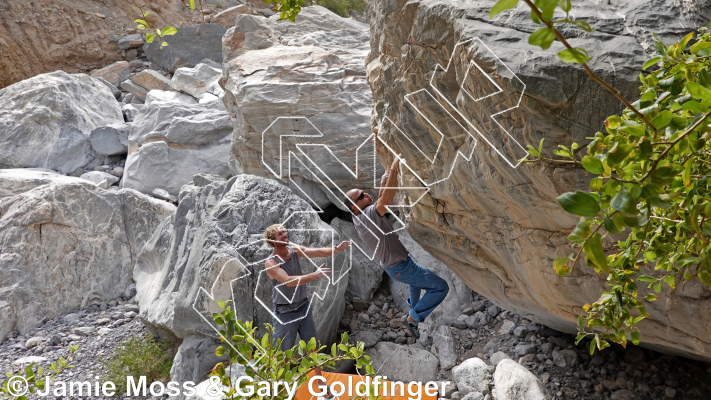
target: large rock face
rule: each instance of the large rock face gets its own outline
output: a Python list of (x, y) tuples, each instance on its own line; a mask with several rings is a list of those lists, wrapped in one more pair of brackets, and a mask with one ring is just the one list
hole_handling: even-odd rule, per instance
[(33, 189), (39, 186), (55, 183), (86, 183), (86, 180), (74, 177), (66, 176), (62, 175), (50, 170), (34, 169), (2, 169), (0, 172), (0, 198), (13, 196), (17, 194), (23, 193)]
[[(324, 144), (333, 150), (335, 157), (343, 161), (351, 168), (355, 149), (370, 135), (371, 96), (365, 78), (364, 60), (367, 54), (368, 28), (365, 24), (342, 18), (320, 6), (305, 7), (296, 18), (296, 23), (276, 20), (276, 15), (268, 19), (250, 15), (237, 15), (235, 27), (229, 29), (223, 39), (225, 104), (236, 123), (232, 145), (233, 169), (235, 173), (249, 173), (271, 177), (278, 176), (301, 196), (303, 189), (319, 207), (339, 200), (329, 197), (319, 188), (316, 177), (293, 161), (290, 175), (287, 166), (290, 150), (312, 170), (316, 164), (329, 172), (329, 176), (336, 185), (357, 185), (353, 175), (326, 151), (312, 148), (307, 151), (314, 162), (309, 162), (294, 146), (299, 143)], [(287, 120), (278, 117), (308, 117), (310, 124), (302, 118)]]
[[(379, 128), (381, 137), (400, 153), (431, 189), (412, 211), (409, 233), (430, 253), (445, 263), (471, 288), (504, 307), (560, 330), (575, 331), (574, 321), (582, 304), (595, 302), (606, 282), (583, 266), (561, 281), (551, 267), (553, 259), (571, 253), (566, 237), (578, 220), (560, 209), (555, 200), (560, 193), (586, 187), (589, 177), (584, 170), (550, 165), (511, 167), (526, 153), (517, 145), (536, 144), (543, 138), (548, 152), (559, 144), (582, 143), (602, 127), (604, 118), (621, 110), (620, 105), (598, 85), (588, 80), (581, 68), (561, 63), (554, 54), (563, 47), (556, 42), (548, 52), (527, 44), (529, 34), (539, 27), (532, 23), (524, 3), (490, 21), (488, 15), (495, 1), (463, 2), (375, 0), (371, 17), (371, 51), (367, 65), (374, 101), (373, 128)], [(667, 43), (707, 23), (711, 14), (708, 0), (700, 3), (631, 1), (625, 2), (585, 2), (575, 5), (575, 18), (589, 21), (598, 32), (577, 39), (578, 31), (565, 30), (574, 46), (582, 46), (595, 56), (591, 67), (632, 101), (638, 96), (636, 78), (653, 47), (650, 35), (653, 30)], [(652, 317), (640, 325), (645, 345), (707, 359), (711, 358), (711, 337), (710, 290), (694, 283), (676, 289), (667, 301), (654, 303), (648, 309)], [(463, 117), (457, 117), (464, 130), (443, 109), (444, 99), (455, 105)], [(497, 117), (505, 132), (489, 116), (519, 106)], [(461, 150), (472, 157), (469, 162), (454, 157)], [(437, 71), (431, 86), (427, 85), (437, 63), (445, 67)], [(489, 74), (500, 91), (475, 66)], [(405, 182), (415, 181), (408, 172), (401, 178)], [(421, 92), (403, 97), (425, 87), (431, 95)]]
[(226, 29), (218, 24), (203, 24), (181, 28), (175, 35), (164, 37), (169, 46), (161, 48), (159, 41), (144, 44), (144, 49), (153, 69), (161, 70), (173, 73), (180, 67), (194, 67), (204, 59), (209, 59), (218, 63), (222, 62), (221, 39)]
[(230, 175), (228, 163), (230, 156), (230, 146), (233, 124), (226, 112), (219, 109), (218, 102), (207, 104), (184, 104), (176, 102), (156, 101), (146, 105), (141, 109), (134, 119), (128, 139), (129, 148), (121, 186), (127, 188), (132, 188), (149, 195), (156, 188), (168, 191), (172, 196), (177, 196), (181, 186), (191, 181), (194, 174), (205, 173), (226, 177)]
[(21, 334), (42, 323), (43, 319), (58, 316), (95, 301), (106, 301), (120, 296), (132, 281), (132, 270), (137, 254), (159, 223), (176, 208), (162, 201), (156, 200), (132, 190), (110, 191), (100, 189), (89, 183), (66, 183), (58, 181), (12, 197), (0, 198), (0, 291), (3, 295), (3, 302), (7, 302), (10, 312), (0, 314), (0, 342), (12, 330), (18, 330)]
[[(256, 327), (271, 322), (271, 283), (265, 279), (264, 263), (272, 250), (262, 239), (264, 230), (270, 225), (284, 222), (289, 231), (290, 241), (309, 247), (328, 247), (338, 240), (328, 225), (321, 221), (306, 202), (275, 181), (248, 175), (239, 175), (227, 181), (211, 183), (186, 195), (182, 199), (174, 215), (160, 226), (139, 257), (134, 272), (137, 286), (140, 315), (147, 324), (168, 339), (182, 339), (192, 335), (216, 337), (212, 325), (212, 312), (219, 312), (217, 301), (234, 300), (238, 319), (254, 321)], [(347, 274), (332, 285), (326, 280), (317, 280), (308, 284), (320, 341), (325, 343), (335, 338), (337, 326), (345, 307), (344, 295), (348, 280)], [(313, 263), (301, 257), (300, 262), (304, 274), (313, 271), (316, 266), (332, 259), (313, 259)], [(343, 269), (345, 254), (341, 253), (333, 259), (335, 267), (333, 275), (338, 280)]]
[[(69, 0), (34, 0), (29, 8), (27, 2), (5, 1), (0, 2), (0, 75), (0, 88), (31, 77), (35, 75), (60, 69), (69, 72), (87, 72), (124, 57), (116, 42), (109, 39), (111, 35), (135, 29), (134, 20), (140, 16), (140, 12), (132, 2), (119, 1)], [(151, 18), (155, 17), (155, 26), (162, 27), (169, 25), (180, 26), (201, 21), (200, 15), (184, 6), (180, 0), (154, 0), (149, 3), (143, 3)]]
[(15, 168), (38, 167), (53, 169), (65, 173), (72, 173), (77, 169), (88, 164), (96, 155), (90, 144), (89, 135), (94, 128), (115, 123), (123, 123), (123, 118), (120, 106), (107, 86), (95, 79), (83, 74), (67, 74), (61, 71), (41, 75), (19, 82), (0, 91), (0, 168)]

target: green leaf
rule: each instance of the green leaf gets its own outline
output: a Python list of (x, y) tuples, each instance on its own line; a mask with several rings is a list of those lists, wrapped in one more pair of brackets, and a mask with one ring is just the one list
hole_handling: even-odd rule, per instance
[(646, 298), (647, 301), (656, 301), (658, 297), (651, 293), (648, 293), (645, 298)]
[(603, 167), (602, 163), (599, 159), (595, 157), (590, 155), (586, 155), (582, 160), (582, 164), (585, 169), (591, 173), (599, 175), (603, 173)]
[(581, 48), (574, 49), (570, 48), (559, 52), (558, 55), (561, 60), (566, 63), (575, 63), (582, 64), (588, 62), (590, 59), (588, 52)]
[(564, 210), (572, 214), (587, 217), (594, 217), (599, 213), (600, 209), (599, 203), (594, 197), (587, 193), (580, 191), (570, 192), (563, 194), (556, 199)]
[(637, 211), (636, 204), (629, 191), (626, 185), (622, 185), (620, 190), (610, 203), (610, 207), (615, 210), (621, 211), (629, 213), (633, 213)]
[(709, 270), (705, 269), (698, 272), (698, 276), (701, 281), (706, 285), (711, 287), (711, 273), (710, 275), (708, 271)]
[(642, 275), (638, 277), (637, 280), (641, 282), (654, 283), (658, 281), (658, 279), (647, 275)]
[(189, 0), (189, 4), (191, 9), (194, 10), (195, 8), (195, 0)]
[(655, 284), (653, 288), (656, 293), (659, 294), (661, 290), (661, 285), (662, 284), (659, 283)]
[(537, 30), (531, 34), (528, 41), (530, 45), (535, 45), (540, 46), (544, 50), (548, 49), (551, 45), (555, 38), (555, 31), (548, 27), (544, 27)]
[(675, 168), (670, 166), (663, 166), (665, 167), (658, 168), (654, 170), (651, 175), (651, 179), (653, 183), (660, 185), (667, 185), (673, 182), (674, 177), (676, 177), (679, 171)]
[(615, 234), (621, 233), (624, 229), (625, 228), (618, 227), (613, 220), (609, 216), (605, 216), (604, 221), (604, 227), (606, 231)]
[(148, 25), (148, 24), (145, 20), (141, 19), (136, 19), (134, 22), (142, 26), (147, 27)]
[(686, 81), (686, 87), (691, 96), (697, 99), (702, 100), (711, 100), (711, 90), (704, 87), (697, 83), (690, 81)]
[(672, 116), (673, 116), (671, 112), (667, 110), (663, 110), (651, 121), (655, 128), (659, 130), (664, 128), (669, 125), (669, 124), (672, 120)]
[(698, 42), (691, 46), (690, 51), (693, 54), (698, 54), (698, 52), (704, 49), (711, 48), (711, 42)]
[(587, 222), (585, 218), (581, 218), (575, 228), (567, 238), (572, 241), (585, 239), (589, 235), (591, 231), (589, 223)]
[(554, 14), (555, 9), (559, 3), (559, 0), (537, 0), (535, 4), (540, 9), (542, 18), (545, 21), (550, 21)]
[(664, 282), (667, 283), (673, 290), (676, 286), (674, 276), (670, 275), (667, 275), (666, 277), (665, 275)]
[(577, 326), (579, 331), (583, 331), (584, 329), (584, 319), (582, 315), (579, 315), (577, 319)]
[(600, 234), (596, 232), (589, 238), (584, 247), (584, 251), (591, 261), (605, 272), (610, 273), (610, 269), (607, 263), (603, 248)]
[(511, 9), (517, 6), (519, 0), (499, 0), (492, 8), (490, 12), (490, 19), (502, 12), (506, 10)]
[(622, 144), (616, 143), (613, 147), (608, 153), (608, 165), (613, 166), (618, 164), (624, 160), (627, 156), (636, 146), (635, 144)]
[(590, 345), (590, 354), (593, 355), (596, 348), (596, 342), (595, 340), (591, 340)]
[(567, 258), (557, 258), (554, 260), (553, 267), (554, 271), (558, 274), (559, 278), (562, 278), (567, 275), (570, 271), (570, 269), (567, 263), (570, 260)]
[(663, 59), (661, 57), (657, 57), (649, 60), (644, 64), (642, 69), (645, 70), (650, 67), (654, 65), (655, 65)]
[(177, 29), (175, 27), (171, 26), (167, 26), (161, 30), (161, 34), (162, 36), (166, 36), (173, 35), (177, 33)]
[(560, 8), (567, 13), (572, 9), (571, 1), (569, 0), (560, 0), (559, 5), (560, 3)]
[(150, 33), (146, 33), (146, 41), (147, 43), (151, 43), (153, 42), (155, 38), (155, 34)]
[(215, 355), (218, 357), (222, 357), (223, 356), (225, 352), (225, 348), (222, 346), (218, 346), (215, 351)]
[(587, 32), (593, 32), (593, 29), (590, 24), (586, 21), (582, 20), (577, 20), (579, 21), (571, 21), (572, 23), (582, 29)]
[(638, 331), (632, 331), (631, 334), (631, 339), (634, 345), (639, 345), (640, 341), (640, 335)]
[(693, 165), (692, 159), (690, 159), (685, 163), (685, 167), (684, 170), (682, 174), (682, 181), (685, 187), (689, 187), (691, 183), (691, 173), (692, 163)]

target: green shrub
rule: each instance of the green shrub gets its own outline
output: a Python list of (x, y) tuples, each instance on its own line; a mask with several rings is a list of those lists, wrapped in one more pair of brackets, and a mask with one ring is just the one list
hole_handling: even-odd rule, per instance
[(338, 15), (345, 18), (349, 16), (349, 10), (353, 10), (360, 13), (364, 11), (367, 5), (367, 3), (363, 0), (315, 0), (310, 3), (313, 5), (319, 5), (324, 7), (328, 9)]
[(105, 369), (104, 380), (113, 382), (119, 394), (125, 393), (127, 376), (132, 376), (136, 379), (141, 376), (146, 376), (147, 382), (164, 381), (168, 379), (173, 360), (173, 353), (169, 344), (157, 341), (149, 335), (138, 337), (131, 337), (123, 340), (119, 345), (113, 356), (103, 362)]

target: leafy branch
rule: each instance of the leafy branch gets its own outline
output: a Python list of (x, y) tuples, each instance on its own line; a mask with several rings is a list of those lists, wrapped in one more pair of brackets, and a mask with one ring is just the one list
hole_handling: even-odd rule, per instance
[[(643, 71), (658, 65), (656, 71), (640, 74), (640, 98), (631, 104), (587, 67), (590, 56), (584, 49), (572, 47), (554, 26), (560, 23), (573, 24), (588, 32), (592, 30), (586, 22), (569, 20), (570, 0), (523, 0), (531, 9), (531, 18), (535, 23), (546, 25), (529, 35), (529, 43), (547, 50), (556, 39), (567, 48), (557, 54), (563, 62), (581, 64), (589, 77), (599, 83), (627, 107), (620, 115), (612, 115), (606, 119), (604, 132), (597, 132), (587, 147), (587, 153), (579, 162), (584, 169), (595, 176), (590, 182), (590, 191), (566, 192), (556, 199), (564, 210), (581, 218), (567, 239), (578, 249), (577, 255), (554, 259), (553, 268), (561, 278), (569, 274), (583, 253), (586, 265), (607, 278), (608, 287), (593, 304), (586, 304), (578, 321), (578, 341), (592, 335), (591, 350), (606, 348), (611, 340), (626, 346), (628, 336), (636, 345), (641, 339), (637, 324), (649, 317), (644, 302), (655, 301), (665, 284), (673, 291), (680, 277), (686, 281), (697, 278), (707, 286), (711, 286), (711, 190), (708, 179), (711, 175), (711, 126), (707, 123), (711, 112), (711, 34), (703, 27), (695, 42), (693, 32), (669, 47), (652, 34), (658, 56), (643, 64)], [(561, 145), (554, 153), (565, 160), (542, 158), (543, 140), (536, 149), (528, 144), (528, 153), (538, 159), (524, 160), (528, 165), (539, 161), (577, 163), (575, 142), (570, 149)], [(519, 0), (501, 0), (491, 9), (491, 16), (516, 6)], [(553, 15), (558, 7), (565, 13), (565, 18), (554, 20)]]

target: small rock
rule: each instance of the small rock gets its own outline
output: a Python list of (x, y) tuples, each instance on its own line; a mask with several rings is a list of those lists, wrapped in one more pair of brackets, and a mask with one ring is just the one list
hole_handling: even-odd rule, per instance
[(511, 334), (516, 327), (515, 323), (514, 322), (509, 320), (505, 320), (502, 325), (498, 332), (501, 335), (506, 335)]
[(674, 398), (676, 394), (676, 389), (670, 387), (666, 387), (665, 391), (664, 392), (666, 396), (670, 398)]
[(28, 339), (25, 343), (25, 347), (26, 349), (30, 349), (35, 347), (46, 340), (46, 338), (37, 336), (38, 337), (32, 337)]
[(72, 332), (77, 335), (82, 336), (87, 336), (91, 335), (92, 332), (93, 334), (94, 328), (92, 327), (77, 327), (72, 329)]
[(46, 359), (48, 358), (37, 356), (26, 356), (28, 357), (23, 357), (16, 360), (15, 360), (12, 364), (16, 366), (21, 366), (27, 364), (37, 363), (41, 363), (48, 360)]
[(514, 348), (514, 352), (518, 355), (523, 356), (527, 354), (531, 354), (536, 352), (536, 347), (538, 347), (534, 344), (520, 343)]
[(101, 319), (97, 319), (95, 323), (97, 324), (95, 325), (104, 325), (110, 322), (111, 320), (108, 318), (99, 318)]
[(490, 363), (495, 366), (501, 361), (504, 359), (510, 359), (510, 358), (506, 353), (499, 351), (495, 353), (490, 357)]
[(129, 311), (129, 312), (124, 313), (124, 318), (131, 319), (135, 318), (137, 315), (137, 313), (133, 311)]
[(163, 200), (175, 203), (177, 202), (177, 199), (168, 192), (166, 190), (159, 188), (155, 188), (152, 192), (151, 194), (155, 197)]
[(63, 323), (69, 325), (74, 325), (80, 320), (80, 316), (75, 313), (71, 313), (66, 315), (62, 318)]
[(363, 311), (368, 309), (368, 303), (362, 300), (355, 298), (354, 298), (352, 303), (355, 311), (358, 312)]
[(119, 49), (124, 50), (131, 48), (142, 46), (144, 43), (143, 39), (140, 34), (134, 34), (121, 37), (118, 41), (118, 45)]

